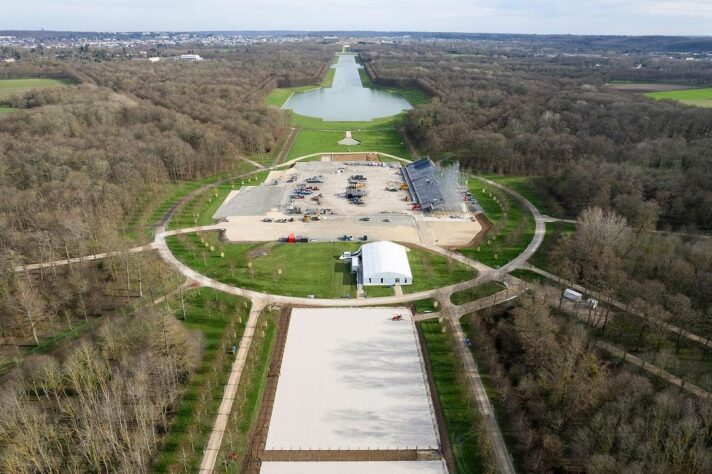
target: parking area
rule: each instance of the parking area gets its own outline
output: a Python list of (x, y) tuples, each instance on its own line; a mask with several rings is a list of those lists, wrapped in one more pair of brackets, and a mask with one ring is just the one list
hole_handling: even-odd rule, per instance
[(313, 161), (298, 163), (290, 169), (271, 172), (263, 185), (251, 187), (244, 187), (239, 191), (231, 193), (215, 214), (214, 218), (224, 220), (226, 227), (226, 238), (232, 242), (284, 240), (290, 233), (320, 241), (331, 241), (351, 237), (354, 241), (365, 237), (369, 240), (393, 240), (407, 243), (452, 246), (467, 245), (482, 228), (474, 216), (467, 212), (450, 215), (435, 215), (413, 210), (409, 192), (402, 177), (400, 164), (364, 161), (354, 162)]

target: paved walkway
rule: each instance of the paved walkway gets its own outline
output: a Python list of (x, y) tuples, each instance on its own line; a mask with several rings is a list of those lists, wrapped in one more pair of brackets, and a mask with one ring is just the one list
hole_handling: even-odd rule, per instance
[(200, 473), (209, 473), (213, 471), (217, 458), (239, 384), (242, 372), (244, 367), (261, 311), (265, 306), (265, 301), (260, 299), (252, 299), (252, 305), (243, 335), (240, 340), (239, 347), (222, 399), (201, 464)]

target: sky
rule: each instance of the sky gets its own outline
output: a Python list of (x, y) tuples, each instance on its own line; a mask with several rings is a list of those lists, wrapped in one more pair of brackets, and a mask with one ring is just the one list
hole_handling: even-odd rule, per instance
[(557, 34), (691, 35), (712, 35), (712, 0), (381, 0), (63, 0), (0, 0), (0, 30), (17, 29), (34, 29), (84, 31), (195, 31), (218, 30), (344, 30), (469, 32)]

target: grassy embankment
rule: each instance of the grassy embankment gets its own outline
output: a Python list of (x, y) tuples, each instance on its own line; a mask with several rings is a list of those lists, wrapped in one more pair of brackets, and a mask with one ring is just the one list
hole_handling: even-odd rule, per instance
[(259, 328), (255, 333), (237, 391), (235, 401), (232, 408), (215, 467), (217, 472), (234, 472), (240, 466), (250, 441), (250, 432), (257, 420), (266, 383), (277, 333), (278, 311), (265, 308), (260, 316)]
[(462, 474), (487, 472), (487, 452), (486, 439), (480, 424), (480, 416), (462, 369), (462, 365), (449, 332), (450, 328), (444, 333), (441, 325), (436, 319), (421, 322), (421, 329), (425, 338), (429, 362), (436, 391), (442, 410), (458, 473)]
[(697, 89), (693, 89), (658, 92), (652, 92), (644, 94), (646, 96), (658, 100), (674, 100), (682, 103), (686, 105), (702, 107), (708, 108), (712, 107), (712, 88), (701, 88)]
[(497, 293), (507, 288), (499, 282), (491, 281), (478, 286), (454, 293), (451, 296), (451, 300), (453, 304), (460, 305), (474, 301)]
[(170, 423), (166, 437), (162, 443), (153, 468), (153, 472), (193, 472), (197, 471), (215, 419), (235, 355), (229, 354), (232, 344), (238, 345), (244, 331), (250, 303), (244, 299), (207, 288), (203, 288), (185, 293), (185, 317), (179, 296), (172, 297), (168, 303), (177, 317), (185, 326), (202, 336), (203, 350), (201, 361), (197, 369), (191, 376), (186, 389)]
[[(304, 297), (308, 295), (325, 298), (344, 297), (347, 293), (354, 297), (356, 292), (355, 277), (346, 264), (337, 258), (345, 251), (355, 251), (358, 247), (358, 243), (314, 243), (293, 245), (274, 243), (254, 243), (220, 244), (214, 232), (199, 236), (195, 234), (171, 237), (167, 240), (169, 247), (180, 260), (205, 275), (228, 284), (265, 292)], [(414, 292), (446, 285), (473, 278), (475, 271), (459, 263), (420, 249), (413, 249), (408, 253), (415, 284), (403, 287), (404, 292)], [(384, 296), (391, 293), (389, 289), (367, 287), (366, 292), (371, 296)], [(208, 246), (200, 241), (202, 237)], [(226, 256), (220, 256), (221, 250)]]
[(485, 183), (475, 178), (469, 178), (469, 189), (482, 208), (488, 219), (492, 222), (493, 226), (479, 245), (461, 249), (462, 253), (487, 265), (497, 268), (512, 260), (521, 253), (531, 241), (534, 235), (535, 223), (533, 216), (521, 202), (509, 194)]

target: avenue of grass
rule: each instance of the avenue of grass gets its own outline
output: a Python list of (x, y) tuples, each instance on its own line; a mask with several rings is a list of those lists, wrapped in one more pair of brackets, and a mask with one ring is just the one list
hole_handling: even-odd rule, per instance
[(683, 104), (707, 108), (712, 107), (712, 88), (701, 88), (697, 89), (690, 89), (682, 90), (646, 93), (645, 96), (658, 100), (674, 100), (683, 103)]
[(249, 445), (251, 431), (257, 421), (266, 384), (276, 339), (279, 310), (265, 308), (260, 315), (259, 326), (252, 341), (249, 354), (238, 387), (235, 400), (223, 438), (215, 468), (219, 471), (221, 467), (227, 472), (235, 472), (240, 465)]
[[(233, 361), (235, 356), (227, 352), (233, 344), (238, 344), (245, 327), (249, 305), (247, 300), (207, 288), (202, 288), (184, 293), (185, 315), (179, 296), (172, 296), (167, 303), (178, 319), (189, 329), (200, 336), (202, 344), (202, 357), (196, 371), (191, 375), (184, 393), (169, 424), (166, 436), (160, 446), (153, 468), (153, 472), (197, 472), (203, 453), (203, 447), (207, 444)], [(210, 386), (211, 373), (217, 374), (217, 383)]]
[(352, 134), (353, 138), (360, 141), (360, 145), (349, 146), (339, 145), (338, 141), (342, 140), (345, 136), (344, 132), (336, 131), (299, 130), (295, 140), (287, 157), (288, 160), (315, 153), (340, 152), (380, 152), (400, 157), (408, 157), (408, 151), (394, 127), (382, 130), (358, 131)]
[(451, 300), (453, 304), (460, 305), (474, 301), (497, 293), (507, 288), (499, 282), (492, 281), (451, 294)]
[[(356, 280), (347, 263), (339, 260), (339, 256), (345, 251), (355, 251), (358, 247), (358, 243), (340, 242), (323, 242), (293, 245), (272, 242), (266, 243), (235, 243), (223, 244), (218, 242), (215, 231), (201, 235), (193, 234), (169, 237), (166, 242), (177, 258), (195, 270), (219, 281), (236, 286), (264, 292), (301, 297), (312, 295), (318, 298), (336, 298), (356, 295)], [(460, 263), (421, 249), (411, 249), (408, 256), (413, 274), (413, 285), (402, 286), (404, 293), (410, 293), (452, 284), (475, 277), (475, 271)], [(369, 296), (385, 296), (393, 290), (365, 287)]]
[(74, 83), (70, 80), (65, 78), (26, 78), (22, 79), (0, 79), (0, 100), (16, 95), (21, 95), (33, 89), (40, 89), (60, 86), (64, 86)]
[[(652, 364), (677, 376), (695, 384), (706, 390), (712, 390), (712, 351), (707, 350), (701, 345), (675, 333), (670, 332), (661, 327), (633, 314), (622, 312), (616, 312), (609, 319), (604, 332), (603, 328), (588, 328), (596, 337), (603, 339)], [(564, 313), (564, 317), (572, 317)]]
[(533, 215), (518, 199), (503, 191), (475, 178), (470, 178), (468, 182), (469, 189), (482, 208), (486, 217), (492, 222), (493, 226), (478, 245), (461, 249), (460, 252), (473, 259), (478, 260), (486, 265), (498, 268), (521, 254), (534, 237), (535, 223)]
[(225, 200), (231, 191), (238, 190), (244, 185), (254, 186), (262, 183), (269, 173), (268, 171), (263, 171), (247, 178), (230, 180), (205, 190), (187, 202), (177, 210), (167, 227), (169, 230), (174, 229), (197, 226), (209, 225), (214, 223), (213, 215)]
[(442, 410), (456, 466), (456, 471), (461, 474), (488, 472), (486, 468), (487, 462), (484, 434), (480, 424), (480, 416), (462, 369), (462, 364), (455, 350), (455, 344), (448, 332), (443, 333), (443, 326), (436, 320), (429, 320), (419, 323), (426, 343), (427, 356), (437, 394)]
[(17, 109), (10, 107), (0, 106), (0, 115), (7, 114), (17, 110)]

